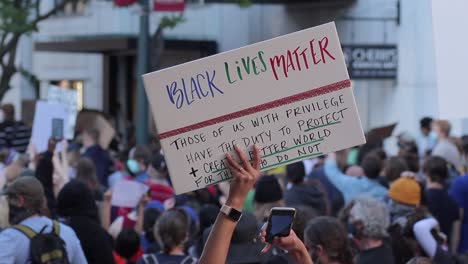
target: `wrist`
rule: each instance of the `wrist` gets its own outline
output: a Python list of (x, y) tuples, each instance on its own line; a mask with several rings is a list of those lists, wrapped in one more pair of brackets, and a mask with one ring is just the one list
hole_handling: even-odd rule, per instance
[(297, 263), (312, 263), (310, 259), (310, 256), (304, 244), (300, 243), (297, 247), (290, 251), (289, 252), (293, 258), (294, 258)]
[(237, 199), (228, 197), (228, 199), (226, 201), (225, 205), (229, 206), (236, 209), (236, 210), (241, 211), (242, 211), (244, 202), (242, 199)]

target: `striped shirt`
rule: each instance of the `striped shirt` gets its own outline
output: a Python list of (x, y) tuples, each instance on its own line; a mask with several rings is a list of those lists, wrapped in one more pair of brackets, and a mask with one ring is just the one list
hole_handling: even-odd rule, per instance
[(25, 152), (29, 143), (31, 135), (31, 129), (21, 121), (4, 121), (0, 126), (0, 147), (5, 147), (13, 149), (18, 152)]

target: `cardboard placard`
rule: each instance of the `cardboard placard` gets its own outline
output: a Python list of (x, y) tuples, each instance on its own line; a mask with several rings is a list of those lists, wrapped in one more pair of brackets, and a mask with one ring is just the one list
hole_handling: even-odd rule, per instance
[[(69, 115), (67, 113), (65, 105), (58, 103), (54, 103), (43, 101), (37, 101), (35, 105), (35, 109), (34, 120), (32, 129), (31, 142), (39, 153), (47, 150), (48, 144), (49, 139), (53, 136), (53, 126), (54, 120), (62, 120), (63, 124), (67, 124)], [(62, 129), (61, 134), (64, 135), (66, 131), (66, 127), (62, 125), (61, 128)]]
[(334, 23), (329, 23), (245, 47), (144, 75), (144, 82), (174, 187), (177, 194), (202, 188), (227, 180), (232, 177), (225, 164), (225, 154), (233, 151), (233, 146), (238, 143), (252, 159), (252, 146), (256, 143), (260, 145), (262, 158), (262, 171), (364, 143), (365, 141), (352, 90)]
[(78, 95), (76, 90), (65, 88), (57, 87), (59, 86), (50, 85), (48, 88), (47, 100), (50, 102), (60, 103), (66, 106), (66, 110), (68, 117), (68, 121), (65, 125), (65, 138), (70, 140), (74, 138), (75, 125), (78, 111), (77, 99)]
[(92, 110), (83, 110), (79, 112), (77, 119), (76, 126), (75, 128), (76, 132), (80, 133), (86, 129), (95, 129), (99, 131), (99, 143), (103, 149), (107, 149), (109, 146), (116, 133), (114, 128), (101, 112)]

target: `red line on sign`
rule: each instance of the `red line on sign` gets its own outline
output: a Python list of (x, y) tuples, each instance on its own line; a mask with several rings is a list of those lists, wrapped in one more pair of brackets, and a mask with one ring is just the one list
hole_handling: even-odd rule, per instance
[(287, 97), (263, 104), (245, 109), (235, 112), (214, 118), (180, 128), (165, 132), (159, 134), (160, 139), (163, 139), (175, 136), (179, 134), (191, 131), (202, 128), (208, 126), (238, 118), (248, 115), (278, 107), (300, 101), (329, 93), (343, 89), (351, 86), (351, 81), (349, 79), (338, 82), (317, 88), (311, 90)]

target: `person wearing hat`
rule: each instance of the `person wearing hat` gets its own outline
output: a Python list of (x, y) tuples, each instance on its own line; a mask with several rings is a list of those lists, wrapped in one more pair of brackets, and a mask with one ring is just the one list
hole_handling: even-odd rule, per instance
[(283, 195), (283, 191), (277, 178), (273, 175), (261, 176), (255, 187), (254, 202), (254, 213), (258, 222), (266, 222), (270, 213), (271, 208), (284, 206)]
[(390, 210), (390, 217), (392, 225), (397, 224), (401, 227), (405, 226), (407, 219), (408, 215), (412, 214), (416, 208), (420, 205), (421, 201), (421, 195), (422, 190), (420, 185), (414, 178), (406, 177), (401, 177), (392, 183), (388, 192), (388, 198), (390, 198), (388, 202), (388, 206)]
[[(20, 177), (11, 184), (2, 194), (7, 196), (9, 208), (9, 220), (10, 224), (15, 225), (20, 224), (28, 228), (37, 233), (41, 231), (48, 233), (53, 232), (53, 221), (47, 217), (42, 215), (41, 213), (45, 206), (45, 197), (44, 190), (40, 182), (34, 177)], [(9, 263), (18, 264), (29, 263), (30, 257), (30, 238), (16, 228), (8, 228), (0, 233), (0, 263)], [(78, 264), (87, 263), (80, 242), (75, 233), (71, 228), (63, 224), (59, 224), (59, 235), (65, 243), (65, 247), (69, 261)]]

